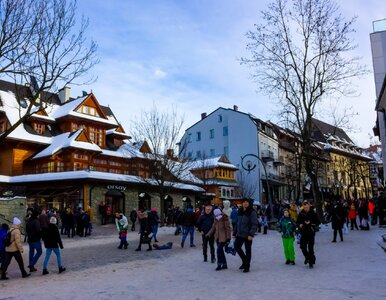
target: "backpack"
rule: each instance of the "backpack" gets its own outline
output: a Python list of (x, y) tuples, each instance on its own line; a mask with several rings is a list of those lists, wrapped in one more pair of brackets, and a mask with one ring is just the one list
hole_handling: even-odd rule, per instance
[(7, 248), (8, 247), (12, 244), (11, 237), (11, 232), (14, 230), (10, 230), (10, 232), (9, 230), (4, 238), (4, 244)]

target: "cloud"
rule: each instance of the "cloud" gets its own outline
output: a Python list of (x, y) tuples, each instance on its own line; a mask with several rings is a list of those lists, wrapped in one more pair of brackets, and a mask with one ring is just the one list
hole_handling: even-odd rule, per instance
[(167, 77), (167, 73), (164, 71), (158, 68), (156, 68), (153, 73), (154, 77), (157, 79), (163, 79)]

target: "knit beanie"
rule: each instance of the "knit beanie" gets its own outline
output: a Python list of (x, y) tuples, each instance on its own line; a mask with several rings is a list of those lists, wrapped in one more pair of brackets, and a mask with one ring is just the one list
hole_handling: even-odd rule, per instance
[(57, 224), (57, 219), (55, 217), (51, 217), (50, 219), (50, 223), (53, 224)]
[(21, 223), (20, 219), (16, 217), (14, 217), (13, 220), (13, 224), (16, 225), (20, 225)]
[(217, 208), (218, 209), (215, 209), (213, 213), (214, 213), (215, 216), (219, 216), (221, 214), (221, 210)]

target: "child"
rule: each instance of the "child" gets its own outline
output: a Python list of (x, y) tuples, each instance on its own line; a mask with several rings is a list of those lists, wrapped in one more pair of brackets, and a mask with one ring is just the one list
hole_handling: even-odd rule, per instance
[(357, 230), (358, 230), (358, 226), (356, 220), (357, 216), (357, 212), (354, 204), (353, 203), (350, 207), (350, 209), (348, 215), (348, 219), (350, 220), (351, 226), (351, 230), (354, 230), (354, 225)]
[(288, 264), (295, 265), (294, 239), (296, 228), (296, 224), (294, 220), (290, 217), (288, 209), (284, 209), (284, 215), (280, 220), (278, 225), (278, 229), (280, 233), (281, 231), (284, 251), (286, 261), (287, 266)]

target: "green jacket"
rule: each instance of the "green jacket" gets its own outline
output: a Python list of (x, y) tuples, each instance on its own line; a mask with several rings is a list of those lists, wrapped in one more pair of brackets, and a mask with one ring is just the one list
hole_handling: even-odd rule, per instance
[(283, 216), (280, 220), (278, 224), (278, 231), (282, 233), (282, 238), (287, 238), (294, 237), (294, 236), (296, 229), (297, 224), (296, 223), (291, 217), (285, 217)]

